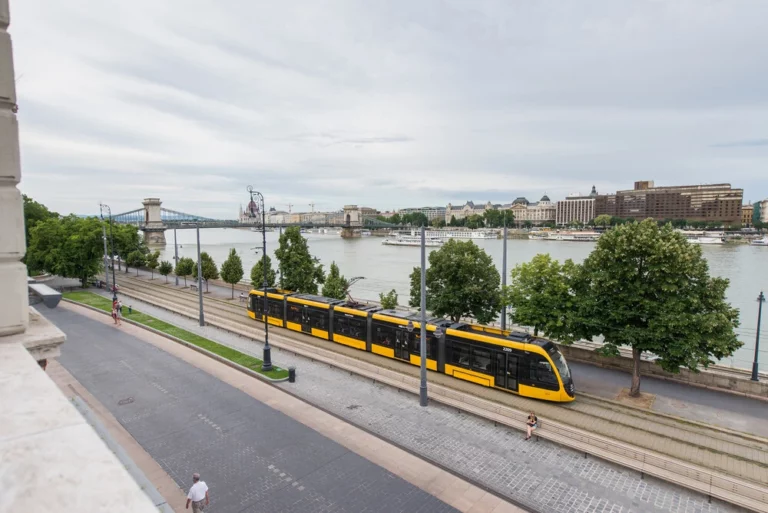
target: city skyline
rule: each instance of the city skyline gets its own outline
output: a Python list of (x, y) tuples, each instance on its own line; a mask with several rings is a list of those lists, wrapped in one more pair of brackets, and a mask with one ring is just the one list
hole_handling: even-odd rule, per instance
[(768, 125), (767, 71), (756, 63), (768, 61), (768, 5), (764, 2), (622, 2), (595, 0), (584, 5), (567, 4), (394, 2), (385, 6), (340, 0), (325, 4), (260, 5), (232, 0), (189, 8), (178, 0), (165, 1), (162, 8), (143, 0), (127, 8), (115, 1), (62, 5), (52, 0), (16, 1), (12, 11), (24, 192), (61, 212), (90, 212), (103, 200), (117, 211), (131, 210), (141, 198), (159, 196), (171, 208), (222, 218), (246, 198), (245, 185), (254, 185), (276, 209), (292, 203), (329, 210), (348, 202), (388, 209), (473, 200), (506, 203), (521, 195), (534, 200), (546, 192), (554, 200), (575, 192), (622, 190), (642, 178), (664, 185), (729, 182), (745, 190), (745, 202), (768, 198)]

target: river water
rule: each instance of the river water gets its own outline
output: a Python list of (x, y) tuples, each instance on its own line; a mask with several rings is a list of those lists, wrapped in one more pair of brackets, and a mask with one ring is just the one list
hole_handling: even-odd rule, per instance
[[(407, 304), (409, 293), (409, 275), (413, 267), (420, 265), (420, 251), (418, 247), (382, 246), (380, 237), (364, 237), (356, 239), (343, 239), (336, 233), (322, 234), (304, 234), (308, 241), (311, 253), (324, 264), (326, 272), (332, 261), (336, 262), (344, 276), (348, 278), (361, 276), (366, 279), (357, 282), (351, 289), (352, 296), (359, 299), (378, 300), (378, 293), (396, 289), (400, 304)], [(761, 290), (768, 292), (768, 248), (745, 245), (703, 245), (702, 250), (709, 263), (711, 275), (729, 278), (728, 300), (740, 310), (741, 326), (736, 330), (744, 346), (721, 364), (751, 369), (754, 353), (757, 316), (757, 296)], [(228, 255), (230, 248), (234, 248), (242, 258), (247, 280), (251, 268), (258, 259), (256, 250), (261, 247), (261, 233), (238, 229), (205, 229), (200, 231), (201, 250), (209, 253), (219, 267)], [(569, 258), (577, 262), (583, 261), (593, 249), (595, 243), (509, 239), (507, 266), (509, 271), (517, 264), (528, 261), (538, 253), (549, 253), (552, 257), (561, 261)], [(196, 259), (196, 230), (178, 230), (179, 256)], [(501, 272), (503, 241), (495, 239), (474, 241), (492, 257), (497, 268)], [(765, 369), (768, 364), (768, 304), (766, 304), (764, 320), (761, 332), (762, 345), (759, 353)], [(170, 229), (166, 234), (168, 244), (161, 252), (161, 259), (173, 262), (174, 234)], [(274, 254), (279, 236), (278, 232), (267, 232), (267, 248), (276, 268), (277, 264)], [(428, 253), (436, 248), (427, 248)]]

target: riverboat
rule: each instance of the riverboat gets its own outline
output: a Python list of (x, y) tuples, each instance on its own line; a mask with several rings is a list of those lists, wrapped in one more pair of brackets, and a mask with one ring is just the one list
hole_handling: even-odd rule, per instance
[[(382, 242), (383, 245), (401, 246), (410, 246), (421, 247), (421, 238), (416, 236), (399, 236), (395, 238), (385, 238)], [(431, 238), (425, 238), (425, 247), (441, 247), (444, 242), (443, 240)]]
[(752, 240), (750, 244), (754, 246), (761, 246), (768, 247), (768, 236), (758, 239)]
[(557, 241), (582, 242), (594, 242), (598, 240), (602, 233), (594, 232), (538, 232), (535, 234), (529, 234), (529, 239)]
[(724, 244), (725, 242), (724, 234), (720, 233), (685, 231), (680, 231), (691, 244), (706, 245), (715, 245)]

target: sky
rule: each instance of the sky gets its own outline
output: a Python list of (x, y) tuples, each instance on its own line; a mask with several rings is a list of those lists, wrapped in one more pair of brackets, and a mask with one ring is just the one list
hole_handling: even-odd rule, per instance
[(510, 201), (521, 195), (535, 202), (545, 193), (555, 201), (575, 192), (587, 194), (593, 184), (601, 194), (631, 188), (635, 180), (654, 180), (657, 186), (726, 182), (744, 190), (744, 202), (768, 199), (768, 1), (760, 0), (450, 0), (328, 1), (194, 0), (11, 0), (11, 33), (14, 44), (23, 173), (21, 191), (61, 213), (94, 214), (103, 201), (116, 213), (140, 208), (143, 197), (160, 197), (165, 208), (216, 218), (234, 218), (248, 200), (247, 185), (263, 193), (268, 207), (301, 211), (338, 209), (351, 203), (388, 210), (416, 206)]

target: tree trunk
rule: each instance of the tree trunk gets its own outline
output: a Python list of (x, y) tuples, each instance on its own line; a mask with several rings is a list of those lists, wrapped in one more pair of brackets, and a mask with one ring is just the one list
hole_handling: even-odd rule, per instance
[(234, 284), (231, 284), (232, 288), (232, 292), (231, 299), (234, 299)]
[(637, 348), (633, 347), (632, 351), (633, 353), (633, 361), (632, 382), (629, 396), (638, 397), (640, 394), (640, 387), (641, 377), (640, 373), (641, 357), (641, 351)]

